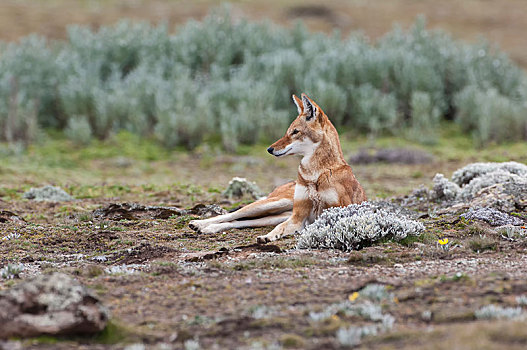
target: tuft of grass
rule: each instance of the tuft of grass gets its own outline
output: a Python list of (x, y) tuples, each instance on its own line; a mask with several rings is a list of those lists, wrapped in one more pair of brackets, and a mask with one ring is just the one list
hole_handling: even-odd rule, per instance
[(94, 336), (91, 340), (96, 343), (105, 344), (114, 344), (121, 343), (132, 335), (131, 331), (124, 326), (119, 323), (115, 320), (109, 320), (105, 328), (98, 334)]
[(487, 236), (476, 236), (471, 238), (467, 241), (467, 243), (468, 247), (473, 251), (477, 253), (479, 253), (488, 250), (496, 251), (498, 249), (499, 243), (497, 239)]
[(383, 254), (372, 253), (368, 253), (359, 251), (352, 251), (349, 256), (347, 262), (351, 264), (374, 264), (385, 263), (390, 261), (387, 255)]
[(289, 334), (283, 334), (280, 338), (280, 343), (283, 347), (288, 348), (302, 348), (305, 346), (305, 342), (303, 338), (300, 336), (296, 334), (292, 334), (288, 333)]
[(401, 240), (395, 241), (398, 243), (407, 247), (411, 247), (414, 243), (432, 243), (436, 241), (437, 240), (437, 236), (433, 233), (428, 231), (424, 231), (421, 235), (417, 236), (408, 236)]
[(174, 228), (180, 230), (178, 229), (182, 229), (188, 227), (188, 223), (192, 220), (196, 218), (190, 215), (184, 215), (182, 216), (172, 216), (168, 218), (171, 219), (175, 219), (176, 221)]

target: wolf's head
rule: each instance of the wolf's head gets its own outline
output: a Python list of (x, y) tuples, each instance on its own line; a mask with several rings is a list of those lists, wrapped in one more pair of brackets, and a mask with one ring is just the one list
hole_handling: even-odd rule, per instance
[(324, 136), (325, 131), (323, 126), (330, 121), (319, 106), (305, 94), (302, 94), (302, 100), (295, 95), (292, 95), (293, 101), (296, 104), (299, 114), (289, 127), (285, 135), (270, 146), (267, 150), (270, 154), (278, 157), (288, 155), (296, 155), (305, 156), (312, 153), (316, 148)]

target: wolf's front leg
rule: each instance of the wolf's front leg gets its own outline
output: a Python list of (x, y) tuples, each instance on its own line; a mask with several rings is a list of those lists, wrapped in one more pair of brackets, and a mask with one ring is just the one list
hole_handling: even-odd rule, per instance
[(280, 238), (294, 234), (295, 232), (299, 232), (303, 230), (306, 225), (307, 217), (296, 215), (295, 215), (293, 211), (293, 215), (288, 219), (277, 226), (270, 232), (264, 236), (259, 236), (255, 238), (258, 243), (265, 243), (275, 241)]
[(289, 219), (275, 227), (273, 230), (266, 235), (257, 237), (257, 243), (264, 243), (277, 240), (285, 236), (294, 234), (294, 233), (303, 229), (313, 208), (313, 203), (308, 199), (303, 196), (298, 195), (297, 192), (303, 193), (302, 191), (303, 187), (297, 184), (295, 188), (295, 194), (293, 208), (293, 213)]
[(257, 243), (265, 243), (277, 240), (285, 236), (294, 234), (295, 232), (303, 229), (303, 223), (293, 223), (291, 218), (286, 221), (282, 223), (277, 226), (270, 232), (266, 235), (260, 236), (257, 237)]

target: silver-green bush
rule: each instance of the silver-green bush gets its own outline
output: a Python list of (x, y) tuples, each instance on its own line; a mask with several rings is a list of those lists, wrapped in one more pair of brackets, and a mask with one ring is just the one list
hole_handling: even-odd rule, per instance
[(315, 221), (301, 232), (297, 242), (297, 248), (302, 249), (336, 249), (349, 251), (368, 246), (381, 239), (391, 239), (400, 240), (405, 238), (409, 235), (418, 235), (424, 231), (424, 225), (420, 222), (406, 218), (402, 211), (392, 210), (383, 205), (379, 205), (374, 202), (367, 202), (360, 204), (353, 204), (346, 207), (336, 207), (325, 210)]
[[(243, 20), (232, 21), (226, 10), (218, 10), (200, 22), (191, 21), (170, 35), (165, 25), (153, 26), (147, 23), (126, 21), (94, 31), (85, 27), (71, 26), (66, 42), (48, 42), (43, 38), (31, 36), (16, 43), (0, 45), (0, 131), (0, 141), (33, 140), (36, 127), (67, 129), (70, 137), (76, 133), (88, 134), (87, 122), (92, 136), (103, 139), (121, 128), (148, 137), (153, 136), (168, 147), (183, 146), (191, 148), (203, 141), (218, 141), (231, 151), (239, 145), (274, 139), (281, 135), (294, 114), (290, 99), (291, 93), (306, 92), (318, 101), (337, 126), (350, 125), (359, 131), (374, 134), (385, 132), (400, 133), (401, 128), (410, 127), (410, 136), (424, 142), (433, 141), (440, 117), (450, 119), (454, 116), (465, 131), (473, 133), (477, 143), (525, 139), (527, 112), (527, 79), (525, 74), (503, 54), (485, 45), (470, 45), (457, 42), (443, 32), (426, 30), (424, 20), (419, 19), (408, 32), (397, 28), (374, 44), (360, 34), (353, 34), (344, 39), (339, 36), (311, 33), (302, 25), (289, 29), (266, 23), (253, 23)], [(83, 116), (82, 126), (77, 116)]]

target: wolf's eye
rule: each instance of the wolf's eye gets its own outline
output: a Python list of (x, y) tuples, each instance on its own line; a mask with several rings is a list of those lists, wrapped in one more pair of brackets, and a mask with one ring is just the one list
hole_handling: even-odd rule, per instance
[(294, 129), (291, 134), (292, 135), (294, 135), (300, 132), (298, 131), (300, 130)]

